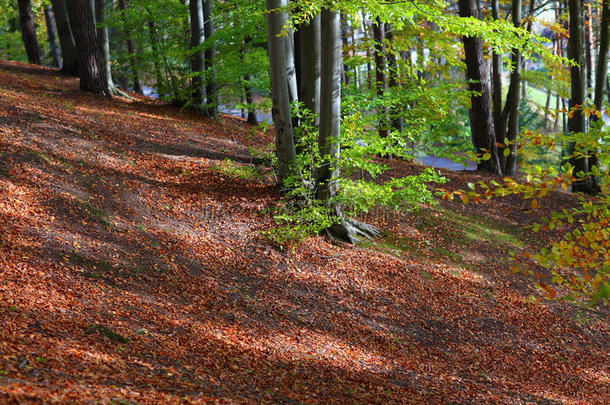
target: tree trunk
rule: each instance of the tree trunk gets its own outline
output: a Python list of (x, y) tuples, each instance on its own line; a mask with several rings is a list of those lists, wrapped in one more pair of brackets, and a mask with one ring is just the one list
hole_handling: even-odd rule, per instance
[[(375, 55), (374, 53), (375, 67), (376, 91), (379, 98), (384, 96), (387, 86), (386, 65), (385, 48), (383, 42), (385, 35), (385, 26), (378, 17), (373, 25), (374, 45)], [(388, 133), (387, 112), (386, 107), (380, 106), (378, 110), (378, 131), (380, 137), (387, 137)]]
[[(205, 50), (205, 59), (207, 76), (206, 82), (207, 109), (209, 117), (217, 119), (218, 117), (218, 108), (219, 104), (216, 79), (216, 73), (214, 65), (214, 61), (216, 50), (215, 45), (209, 45)], [(214, 22), (212, 18), (213, 6), (212, 0), (203, 0), (204, 35), (206, 39), (211, 38), (214, 34), (215, 31)]]
[(306, 108), (315, 115), (314, 126), (318, 128), (319, 122), (320, 107), (321, 53), (321, 18), (319, 13), (306, 24), (302, 24), (301, 28), (300, 36), (302, 43), (308, 46), (300, 46), (301, 78), (299, 85), (299, 93)]
[[(492, 58), (492, 90), (493, 112), (496, 141), (503, 146), (505, 143), (505, 123), (502, 118), (502, 55), (494, 52)], [(494, 20), (500, 20), (498, 0), (492, 0), (492, 15)], [(502, 167), (505, 165), (505, 158), (502, 152), (504, 147), (500, 145), (499, 156)]]
[[(204, 22), (202, 0), (189, 0), (190, 27), (190, 45), (191, 49), (200, 48), (191, 55), (191, 70), (194, 75), (191, 82), (192, 90), (192, 97), (194, 104), (197, 109), (201, 109), (205, 101), (205, 85), (203, 76), (205, 73), (205, 54), (201, 46), (204, 40)], [(207, 113), (207, 109), (204, 111)]]
[(285, 38), (281, 35), (288, 21), (288, 16), (286, 10), (288, 0), (266, 0), (268, 35), (268, 45), (270, 65), (270, 73), (272, 92), (272, 113), (275, 129), (276, 152), (278, 163), (278, 178), (280, 187), (285, 187), (285, 181), (292, 172), (296, 154), (295, 149), (291, 119), (290, 98), (288, 85)]
[[(348, 28), (349, 28), (346, 14), (342, 13), (340, 19), (341, 17), (341, 29), (342, 51), (342, 57), (344, 62), (347, 59), (348, 55), (349, 44), (348, 37)], [(342, 80), (345, 85), (350, 85), (349, 67), (344, 63), (342, 65)]]
[[(254, 125), (258, 125), (258, 120), (256, 110), (253, 94), (251, 82), (252, 78), (250, 73), (245, 73), (243, 80), (243, 90), (248, 112), (247, 118), (247, 122)], [(242, 43), (241, 54), (242, 62), (244, 62), (247, 50), (247, 45), (250, 43), (251, 39), (250, 37), (246, 37)]]
[(593, 29), (592, 25), (593, 23), (591, 11), (591, 7), (590, 3), (586, 4), (585, 19), (585, 50), (586, 72), (587, 83), (586, 86), (588, 94), (588, 98), (591, 98), (590, 90), (594, 87), (593, 78), (593, 50), (592, 52), (593, 44)]
[(105, 0), (95, 0), (95, 14), (97, 41), (101, 58), (101, 65), (104, 70), (104, 74), (108, 83), (108, 88), (113, 94), (118, 92), (114, 85), (112, 78), (110, 55), (110, 45), (107, 25), (105, 25), (106, 13), (106, 7)]
[[(521, 81), (521, 72), (522, 60), (520, 51), (517, 49), (513, 49), (511, 59), (513, 69), (511, 73), (509, 89), (504, 115), (504, 119), (508, 119), (508, 128), (506, 137), (510, 153), (505, 160), (505, 166), (503, 170), (504, 175), (514, 176), (516, 169), (516, 162), (517, 138), (519, 126), (519, 117), (520, 95), (519, 93)], [(520, 28), (522, 12), (521, 0), (512, 0), (512, 9), (513, 25)], [(522, 85), (527, 86), (526, 81)]]
[[(570, 134), (584, 134), (586, 130), (586, 120), (585, 115), (582, 110), (585, 101), (586, 85), (585, 67), (584, 20), (583, 0), (569, 0), (569, 29), (568, 58), (574, 60), (577, 64), (570, 67), (571, 85), (571, 97), (569, 101), (569, 106), (571, 113), (568, 118), (568, 130)], [(574, 173), (575, 175), (581, 172), (587, 173), (589, 169), (588, 164), (588, 159), (584, 157), (571, 157), (570, 162), (574, 167)], [(574, 181), (572, 188), (573, 192), (585, 192), (589, 191), (591, 185), (591, 181), (587, 179)], [(577, 151), (578, 147), (577, 143), (573, 143), (570, 149), (572, 152)]]
[[(489, 159), (482, 159), (478, 164), (477, 169), (497, 174), (502, 174), (496, 142), (491, 104), (491, 93), (489, 79), (489, 70), (483, 54), (482, 44), (480, 38), (471, 36), (463, 36), (466, 61), (466, 77), (469, 82), (469, 90), (474, 92), (471, 98), (470, 123), (473, 143), (480, 158), (486, 157), (485, 153), (489, 153)], [(475, 0), (459, 0), (459, 11), (461, 17), (471, 17), (477, 15)]]
[(80, 89), (84, 91), (89, 91), (110, 97), (111, 93), (108, 87), (108, 83), (99, 50), (94, 22), (93, 11), (91, 8), (91, 3), (87, 0), (70, 0), (68, 10), (77, 52), (80, 78)]
[(28, 60), (30, 64), (41, 64), (41, 54), (36, 34), (36, 29), (31, 7), (31, 0), (18, 0), (18, 4), (21, 30), (22, 37)]
[(69, 18), (66, 0), (51, 0), (54, 15), (61, 49), (62, 59), (62, 68), (60, 72), (71, 75), (78, 75), (78, 67), (76, 49), (71, 26)]
[[(598, 111), (602, 113), (605, 88), (607, 84), (608, 60), (608, 53), (610, 45), (610, 0), (604, 0), (602, 7), (602, 13), (600, 21), (600, 41), (597, 64), (595, 84), (594, 103)], [(595, 167), (599, 167), (598, 154), (597, 149), (589, 152), (589, 159), (588, 163), (589, 169)], [(599, 179), (592, 175), (593, 186), (591, 192), (596, 194), (600, 192)], [(594, 115), (593, 115), (594, 122), (602, 118)]]
[(361, 236), (368, 237), (374, 237), (378, 235), (378, 231), (374, 227), (345, 218), (340, 206), (334, 199), (337, 192), (336, 182), (339, 172), (338, 162), (340, 151), (340, 127), (342, 56), (342, 46), (339, 14), (324, 8), (321, 12), (321, 73), (320, 106), (320, 129), (318, 143), (320, 155), (328, 158), (318, 171), (317, 180), (318, 189), (317, 198), (325, 202), (333, 221), (333, 225), (325, 231), (333, 239), (354, 243), (358, 241)]
[(149, 41), (151, 46), (153, 63), (155, 73), (156, 87), (159, 99), (166, 95), (166, 87), (162, 72), (161, 65), (159, 50), (159, 45), (157, 41), (156, 27), (152, 18), (151, 12), (149, 10), (148, 31)]
[[(389, 88), (396, 88), (399, 86), (398, 79), (398, 67), (396, 54), (392, 48), (394, 39), (392, 24), (386, 23), (384, 28), (385, 30), (385, 38), (390, 48), (387, 53), (388, 71), (389, 80), (388, 81)], [(393, 103), (389, 111), (392, 129), (399, 132), (402, 132), (404, 128), (403, 120), (400, 114), (404, 107), (399, 103)]]
[[(133, 84), (134, 91), (138, 93), (142, 94), (143, 92), (142, 86), (140, 82), (139, 75), (137, 67), (136, 54), (134, 46), (133, 40), (129, 32), (125, 32), (125, 39), (127, 47), (131, 68)], [(118, 0), (118, 5), (120, 10), (127, 10), (126, 0)], [(126, 21), (124, 21), (126, 27), (127, 26)]]
[(47, 30), (47, 37), (49, 42), (52, 64), (53, 67), (61, 68), (61, 59), (59, 46), (57, 41), (57, 37), (55, 24), (52, 11), (50, 5), (45, 5), (44, 9), (45, 19)]

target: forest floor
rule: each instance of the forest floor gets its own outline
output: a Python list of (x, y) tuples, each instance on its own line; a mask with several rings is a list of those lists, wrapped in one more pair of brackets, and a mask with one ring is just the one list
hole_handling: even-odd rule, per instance
[[(384, 230), (382, 238), (355, 246), (334, 245), (323, 237), (310, 237), (293, 249), (281, 249), (260, 234), (274, 225), (269, 212), (280, 200), (268, 168), (252, 164), (249, 149), (262, 147), (272, 141), (271, 134), (260, 134), (241, 120), (226, 116), (217, 123), (146, 98), (108, 100), (78, 91), (78, 79), (57, 76), (56, 70), (0, 61), (0, 403), (81, 402), (106, 403), (411, 403), (604, 404), (610, 397), (610, 331), (608, 310), (579, 308), (565, 303), (532, 300), (533, 281), (508, 270), (510, 249), (527, 250), (547, 244), (554, 234), (532, 234), (524, 227), (551, 210), (572, 206), (577, 200), (569, 194), (553, 192), (534, 215), (527, 213), (529, 204), (514, 197), (471, 205), (446, 201), (410, 214), (377, 212), (364, 219)], [(450, 190), (489, 177), (471, 172), (445, 172)], [(418, 173), (423, 167), (406, 162), (391, 162), (392, 174)]]

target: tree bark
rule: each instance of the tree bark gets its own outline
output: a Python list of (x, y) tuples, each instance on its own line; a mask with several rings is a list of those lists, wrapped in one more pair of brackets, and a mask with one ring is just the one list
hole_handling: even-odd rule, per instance
[(76, 47), (69, 18), (66, 0), (51, 0), (54, 15), (60, 44), (62, 59), (62, 68), (60, 72), (71, 75), (78, 75), (78, 64), (77, 60)]
[[(473, 143), (480, 158), (489, 153), (489, 159), (482, 159), (478, 164), (477, 169), (497, 174), (502, 174), (496, 142), (493, 118), (491, 106), (491, 93), (489, 79), (489, 70), (483, 54), (482, 44), (480, 38), (465, 35), (462, 39), (464, 44), (466, 63), (466, 77), (469, 82), (469, 88), (473, 93), (471, 97), (470, 122)], [(475, 0), (459, 0), (459, 11), (461, 17), (472, 17), (477, 15)]]
[[(380, 99), (384, 96), (387, 86), (386, 64), (385, 49), (383, 42), (385, 35), (385, 26), (378, 17), (373, 25), (374, 45), (375, 75), (376, 83), (375, 81), (377, 95)], [(378, 110), (378, 131), (380, 137), (387, 137), (388, 133), (387, 112), (386, 107), (380, 106)]]
[[(208, 116), (215, 119), (218, 119), (218, 109), (219, 103), (216, 79), (216, 73), (214, 65), (214, 61), (216, 50), (215, 45), (211, 44), (205, 48), (205, 59), (207, 76), (206, 79), (206, 91)], [(204, 35), (207, 40), (214, 35), (215, 30), (214, 23), (212, 16), (213, 8), (213, 4), (212, 0), (203, 0)]]
[(285, 38), (281, 35), (288, 20), (287, 8), (287, 0), (266, 0), (268, 35), (268, 45), (270, 65), (270, 73), (272, 92), (272, 113), (275, 129), (276, 154), (278, 162), (278, 179), (280, 187), (284, 188), (286, 180), (292, 172), (296, 155), (292, 127), (290, 105), (290, 98), (288, 85)]
[[(585, 67), (584, 14), (583, 0), (569, 0), (569, 25), (568, 58), (573, 60), (578, 64), (570, 66), (571, 86), (571, 97), (569, 101), (569, 106), (571, 113), (568, 118), (568, 130), (570, 134), (584, 134), (586, 131), (586, 117), (582, 110), (585, 101), (586, 85)], [(579, 172), (588, 173), (588, 158), (572, 156), (569, 161), (574, 167), (574, 175), (578, 174)], [(584, 179), (573, 182), (572, 189), (575, 192), (587, 192), (590, 188), (591, 184), (590, 180)], [(572, 152), (577, 152), (578, 145), (574, 142), (570, 148)]]
[[(398, 67), (396, 54), (392, 48), (394, 39), (393, 29), (392, 24), (386, 23), (384, 28), (385, 32), (385, 38), (390, 48), (387, 53), (388, 73), (388, 86), (391, 88), (398, 88), (399, 84), (398, 79)], [(404, 128), (403, 120), (400, 114), (404, 107), (398, 102), (391, 105), (389, 112), (392, 129), (399, 132), (402, 132)]]
[(112, 78), (110, 54), (110, 45), (107, 25), (105, 25), (106, 15), (106, 7), (105, 0), (95, 0), (95, 16), (97, 41), (101, 58), (102, 69), (104, 69), (104, 74), (108, 83), (108, 87), (112, 93), (116, 93), (116, 91)]
[(35, 23), (31, 8), (31, 0), (18, 0), (18, 5), (20, 21), (20, 25), (22, 37), (29, 64), (41, 64), (41, 54), (37, 38)]
[(44, 9), (46, 28), (47, 26), (47, 37), (49, 42), (52, 64), (53, 67), (61, 68), (61, 62), (60, 49), (57, 41), (57, 37), (55, 24), (52, 11), (50, 5), (45, 5)]
[(104, 69), (102, 63), (102, 59), (97, 41), (93, 12), (91, 8), (91, 3), (87, 0), (70, 0), (68, 10), (79, 62), (80, 85), (80, 89), (84, 91), (89, 91), (110, 97), (111, 95)]
[(305, 106), (311, 113), (315, 114), (313, 126), (319, 127), (320, 101), (321, 67), (321, 16), (318, 14), (307, 23), (301, 25), (300, 30), (300, 36), (302, 43), (308, 46), (300, 46), (301, 78), (299, 85), (299, 92), (301, 99)]
[[(494, 124), (496, 137), (496, 141), (501, 145), (505, 145), (505, 138), (506, 128), (505, 123), (502, 117), (502, 55), (494, 52), (492, 58), (492, 101)], [(492, 15), (494, 20), (500, 20), (499, 9), (499, 0), (492, 0)], [(499, 156), (502, 167), (505, 165), (505, 158), (502, 152), (504, 147), (500, 145)]]
[[(204, 22), (202, 0), (189, 0), (190, 27), (190, 45), (191, 49), (200, 48), (193, 52), (190, 59), (193, 76), (191, 84), (192, 88), (192, 98), (196, 108), (200, 110), (205, 102), (205, 83), (204, 79), (205, 69), (205, 55), (204, 51), (201, 47), (204, 41)], [(204, 112), (207, 113), (207, 108)]]
[[(505, 160), (505, 166), (503, 169), (503, 174), (514, 177), (516, 169), (516, 162), (517, 138), (519, 126), (520, 87), (521, 81), (521, 72), (522, 60), (520, 51), (513, 48), (511, 58), (512, 70), (510, 79), (509, 90), (507, 98), (507, 104), (505, 108), (504, 119), (508, 119), (508, 128), (506, 137), (510, 153)], [(512, 0), (512, 10), (513, 24), (516, 28), (521, 26), (522, 9), (521, 0)], [(524, 81), (524, 86), (527, 85)]]

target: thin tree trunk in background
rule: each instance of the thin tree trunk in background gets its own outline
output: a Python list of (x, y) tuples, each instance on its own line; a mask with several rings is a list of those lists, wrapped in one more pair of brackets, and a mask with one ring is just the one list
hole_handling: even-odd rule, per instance
[(151, 46), (153, 59), (153, 64), (155, 72), (156, 88), (159, 98), (165, 97), (166, 90), (160, 63), (160, 58), (157, 40), (156, 35), (156, 30), (154, 22), (149, 14), (148, 28), (149, 40)]
[(366, 58), (367, 62), (366, 67), (366, 82), (367, 88), (372, 89), (372, 80), (371, 73), (372, 69), (370, 60), (371, 60), (370, 48), (369, 43), (370, 35), (370, 31), (368, 28), (368, 26), (365, 13), (362, 10), (362, 20), (364, 37), (367, 44), (366, 51)]
[(52, 64), (53, 67), (61, 68), (61, 62), (60, 49), (57, 40), (57, 36), (56, 31), (55, 24), (52, 11), (50, 5), (45, 5), (44, 8), (45, 21), (47, 29), (47, 37), (49, 42)]
[(97, 41), (101, 58), (102, 67), (105, 71), (105, 76), (108, 83), (108, 87), (111, 92), (115, 91), (112, 77), (110, 55), (110, 45), (109, 41), (108, 28), (105, 24), (106, 16), (106, 7), (105, 0), (95, 0), (95, 14)]
[[(356, 37), (355, 32), (356, 30), (353, 24), (355, 20), (351, 19), (351, 23), (350, 25), (351, 29), (352, 51), (352, 57), (356, 57), (357, 53), (356, 41)], [(356, 89), (359, 89), (360, 85), (360, 67), (359, 65), (355, 65), (354, 74)]]
[[(205, 73), (205, 57), (204, 50), (200, 48), (204, 41), (204, 25), (202, 0), (189, 0), (190, 27), (190, 45), (191, 49), (199, 48), (190, 56), (191, 70), (194, 75), (191, 82), (192, 90), (192, 98), (197, 109), (201, 109), (205, 101), (205, 85), (203, 77)], [(207, 113), (207, 109), (205, 109), (204, 113)]]
[[(348, 21), (346, 15), (342, 12), (340, 16), (341, 20), (341, 31), (342, 49), (342, 53), (343, 61), (345, 61), (349, 55), (348, 52), (349, 47), (348, 34)], [(349, 66), (343, 63), (342, 74), (342, 80), (345, 85), (350, 85)]]
[[(502, 55), (494, 52), (492, 58), (492, 101), (494, 124), (497, 143), (504, 145), (505, 143), (505, 135), (506, 129), (504, 121), (502, 119)], [(494, 20), (500, 20), (498, 0), (492, 0), (492, 15)], [(503, 146), (499, 151), (499, 157), (503, 168), (505, 164), (505, 158), (503, 154)]]
[[(491, 92), (489, 80), (489, 68), (485, 60), (480, 38), (463, 36), (466, 61), (466, 77), (469, 82), (469, 90), (476, 93), (471, 96), (470, 123), (473, 143), (477, 150), (477, 154), (481, 157), (488, 152), (490, 158), (479, 161), (477, 169), (497, 174), (502, 174), (495, 136), (493, 117), (491, 105)], [(474, 0), (459, 0), (459, 11), (461, 17), (471, 17), (476, 15), (476, 5)]]
[(280, 187), (285, 187), (284, 183), (291, 173), (296, 155), (293, 135), (290, 105), (290, 98), (288, 85), (285, 38), (281, 35), (288, 21), (288, 16), (286, 10), (288, 0), (266, 0), (268, 36), (268, 45), (270, 65), (270, 73), (272, 92), (272, 113), (275, 129), (276, 154), (278, 162), (278, 179)]
[[(394, 52), (393, 45), (394, 38), (392, 25), (386, 22), (385, 27), (385, 38), (387, 41), (390, 48), (387, 53), (388, 73), (389, 78), (388, 83), (389, 87), (395, 89), (399, 87), (398, 78), (398, 67), (396, 53)], [(399, 103), (393, 103), (389, 111), (391, 119), (392, 128), (398, 132), (402, 132), (404, 128), (403, 120), (400, 114), (404, 106)]]
[[(381, 99), (384, 95), (387, 87), (386, 64), (385, 49), (383, 42), (385, 37), (385, 26), (378, 17), (373, 25), (374, 44), (375, 74), (375, 83), (377, 96)], [(381, 106), (378, 110), (378, 130), (380, 137), (387, 137), (388, 133), (387, 112), (385, 107)]]
[[(252, 77), (250, 73), (246, 73), (244, 76), (243, 88), (244, 96), (247, 106), (247, 122), (254, 125), (258, 124), (258, 121), (251, 83)], [(251, 40), (251, 37), (247, 37), (242, 41), (241, 55), (242, 61), (245, 62), (245, 58), (247, 50), (247, 46)]]
[[(586, 132), (586, 119), (585, 115), (581, 109), (584, 105), (586, 92), (585, 59), (585, 50), (584, 19), (583, 0), (569, 0), (569, 27), (568, 58), (574, 60), (577, 64), (570, 67), (571, 83), (571, 97), (569, 101), (569, 106), (571, 113), (568, 117), (568, 130), (570, 134), (581, 134)], [(571, 157), (570, 162), (574, 167), (574, 174), (581, 172), (589, 172), (588, 159), (584, 157)], [(591, 181), (584, 180), (573, 182), (572, 189), (575, 192), (588, 192)], [(573, 141), (570, 151), (574, 152), (578, 146)]]
[(51, 0), (54, 15), (61, 49), (62, 61), (62, 67), (61, 72), (71, 75), (78, 75), (78, 67), (76, 49), (69, 18), (66, 0)]
[(87, 0), (70, 0), (68, 10), (73, 34), (76, 46), (79, 64), (80, 84), (80, 89), (84, 91), (89, 91), (110, 97), (111, 94), (99, 50), (94, 22), (93, 10), (91, 8), (91, 3)]
[(36, 34), (36, 29), (34, 19), (31, 8), (31, 0), (18, 0), (19, 15), (20, 25), (22, 37), (29, 64), (41, 64), (41, 54)]
[(587, 94), (588, 98), (592, 98), (591, 90), (594, 86), (593, 79), (593, 50), (592, 52), (593, 44), (593, 28), (592, 23), (593, 23), (591, 11), (591, 7), (590, 3), (586, 4), (585, 19), (585, 50), (586, 72), (586, 82)]
[[(130, 32), (125, 32), (125, 39), (127, 47), (129, 57), (133, 83), (134, 91), (142, 95), (143, 91), (142, 86), (140, 82), (137, 66), (136, 54), (134, 44)], [(127, 10), (126, 0), (118, 0), (118, 5), (120, 10)], [(126, 21), (124, 21), (126, 26), (127, 26)]]
[[(594, 97), (594, 103), (598, 111), (602, 112), (605, 89), (608, 83), (607, 79), (608, 65), (608, 53), (610, 46), (610, 0), (603, 0), (602, 11), (600, 22), (600, 42), (597, 62)], [(590, 152), (588, 165), (590, 170), (593, 167), (599, 167), (598, 153), (597, 149)], [(593, 185), (592, 192), (596, 194), (600, 192), (599, 179), (594, 176), (592, 177)], [(593, 121), (597, 121), (602, 118), (593, 114)]]
[[(502, 173), (509, 176), (514, 176), (516, 169), (516, 162), (517, 138), (519, 126), (519, 113), (520, 99), (519, 90), (520, 90), (522, 58), (519, 49), (513, 49), (511, 59), (513, 70), (511, 73), (509, 91), (507, 98), (507, 103), (503, 116), (504, 119), (508, 119), (508, 129), (506, 135), (508, 146), (510, 150), (510, 154), (505, 158), (505, 166)], [(513, 24), (516, 28), (521, 26), (522, 9), (521, 0), (512, 0), (512, 12)], [(525, 87), (527, 82), (523, 82)]]
[[(214, 65), (214, 61), (216, 50), (215, 45), (211, 44), (205, 48), (205, 59), (207, 75), (206, 86), (206, 90), (208, 115), (213, 118), (218, 118), (218, 109), (219, 103), (216, 79), (216, 73)], [(212, 0), (203, 0), (204, 35), (206, 39), (211, 38), (214, 34), (215, 31), (214, 22), (212, 18), (213, 6)]]

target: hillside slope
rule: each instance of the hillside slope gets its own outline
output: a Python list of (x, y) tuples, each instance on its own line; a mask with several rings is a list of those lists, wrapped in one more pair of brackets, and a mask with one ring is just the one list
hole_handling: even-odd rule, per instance
[[(607, 312), (576, 309), (565, 304), (531, 301), (531, 282), (508, 271), (507, 249), (545, 243), (522, 228), (533, 219), (523, 213), (528, 205), (514, 198), (465, 207), (450, 201), (409, 215), (377, 212), (365, 219), (385, 230), (381, 239), (358, 246), (338, 246), (321, 237), (310, 238), (294, 249), (280, 249), (260, 235), (273, 224), (268, 211), (279, 201), (268, 169), (250, 164), (249, 147), (262, 147), (273, 140), (237, 119), (225, 116), (218, 124), (148, 99), (112, 100), (78, 92), (78, 80), (57, 76), (54, 70), (0, 61), (0, 326), (0, 403), (74, 402), (129, 403), (475, 403), (606, 403), (610, 395), (610, 331)], [(450, 189), (478, 179), (478, 173), (448, 173)], [(414, 173), (422, 168), (405, 162), (393, 162), (393, 173)], [(570, 195), (554, 193), (548, 203), (560, 207), (575, 203)]]

